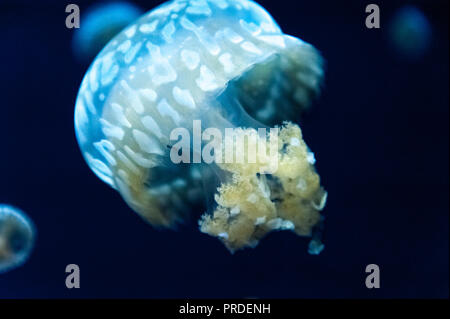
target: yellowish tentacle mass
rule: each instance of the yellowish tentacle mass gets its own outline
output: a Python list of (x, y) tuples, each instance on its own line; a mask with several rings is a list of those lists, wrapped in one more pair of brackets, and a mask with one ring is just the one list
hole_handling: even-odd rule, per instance
[[(208, 214), (204, 215), (200, 222), (201, 231), (208, 234), (219, 238), (231, 252), (247, 247), (255, 247), (261, 238), (270, 232), (276, 230), (291, 230), (301, 236), (311, 236), (313, 227), (318, 224), (320, 217), (320, 211), (324, 208), (327, 194), (320, 184), (320, 176), (316, 173), (313, 163), (312, 156), (302, 138), (302, 134), (299, 126), (291, 123), (287, 123), (281, 129), (277, 137), (278, 143), (278, 169), (270, 174), (261, 174), (265, 169), (267, 162), (257, 160), (255, 164), (250, 164), (246, 161), (241, 164), (219, 164), (220, 168), (232, 174), (231, 180), (220, 186), (215, 199), (218, 205), (212, 216)], [(265, 138), (258, 137), (257, 143), (266, 143), (268, 149), (275, 144), (272, 137)], [(245, 150), (252, 149), (248, 144), (256, 141), (248, 138)], [(249, 130), (241, 130), (241, 134), (251, 134)], [(250, 154), (245, 154), (246, 159)]]

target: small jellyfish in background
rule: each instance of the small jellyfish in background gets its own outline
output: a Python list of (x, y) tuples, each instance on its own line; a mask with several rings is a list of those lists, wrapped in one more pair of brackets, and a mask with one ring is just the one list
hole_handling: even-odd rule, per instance
[(390, 35), (391, 41), (396, 51), (403, 57), (413, 60), (423, 57), (429, 48), (431, 43), (432, 29), (429, 21), (422, 11), (415, 7), (411, 6), (405, 6), (398, 10), (391, 22), (390, 29)]
[(35, 232), (34, 226), (30, 220), (23, 212), (16, 208), (8, 205), (4, 205), (0, 204), (0, 274), (18, 267), (22, 265), (28, 258), (32, 250), (34, 244)]
[(73, 41), (73, 47), (75, 55), (82, 61), (91, 61), (109, 41), (127, 26), (143, 14), (143, 11), (137, 6), (129, 2), (117, 2), (103, 3), (90, 8), (85, 12), (81, 12), (81, 24), (79, 29), (75, 29)]
[[(78, 142), (86, 162), (100, 179), (118, 191), (130, 207), (154, 227), (174, 228), (184, 221), (202, 199), (206, 199), (206, 212), (199, 220), (200, 231), (217, 238), (232, 252), (248, 247), (255, 248), (261, 239), (273, 231), (287, 230), (314, 239), (309, 251), (317, 255), (323, 248), (320, 237), (327, 194), (320, 184), (320, 178), (315, 169), (316, 158), (304, 141), (300, 127), (292, 122), (320, 92), (323, 76), (322, 58), (313, 46), (295, 37), (284, 34), (269, 13), (255, 2), (247, 0), (176, 0), (167, 2), (146, 14), (114, 38), (95, 59), (82, 82), (75, 106), (75, 128)], [(213, 161), (201, 160), (211, 145), (212, 135), (218, 147), (214, 148)], [(210, 136), (200, 141), (185, 141), (184, 136), (198, 136)], [(179, 149), (188, 153), (188, 161), (178, 161)], [(233, 142), (238, 139), (247, 141), (244, 148)], [(270, 157), (264, 151), (256, 155), (256, 148), (270, 151)], [(262, 135), (260, 129), (274, 126)], [(231, 128), (233, 135), (226, 134)]]

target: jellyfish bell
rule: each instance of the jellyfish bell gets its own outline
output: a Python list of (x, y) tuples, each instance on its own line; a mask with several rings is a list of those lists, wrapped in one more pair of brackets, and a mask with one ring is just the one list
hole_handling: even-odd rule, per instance
[(127, 26), (141, 16), (143, 13), (142, 9), (130, 2), (124, 1), (114, 1), (112, 2), (99, 4), (89, 8), (82, 15), (81, 27), (75, 30), (72, 44), (75, 56), (82, 61), (88, 61), (94, 58), (109, 41)]
[[(312, 99), (319, 93), (323, 76), (321, 56), (312, 46), (297, 38), (284, 34), (266, 10), (254, 2), (246, 0), (176, 0), (165, 3), (146, 14), (114, 38), (102, 51), (92, 64), (82, 82), (77, 99), (75, 113), (75, 127), (78, 141), (85, 160), (98, 177), (119, 192), (130, 207), (151, 224), (158, 227), (172, 227), (184, 221), (192, 208), (205, 193), (212, 192), (208, 198), (208, 211), (199, 221), (200, 231), (220, 239), (231, 252), (247, 247), (255, 247), (266, 234), (276, 230), (290, 230), (302, 236), (311, 236), (314, 226), (319, 223), (326, 199), (326, 193), (320, 185), (320, 179), (314, 168), (314, 157), (304, 141), (300, 127), (284, 120), (291, 120), (311, 103)], [(195, 121), (200, 121), (205, 128), (215, 128), (225, 139), (218, 149), (237, 138), (248, 138), (243, 149), (233, 146), (232, 152), (240, 153), (246, 160), (252, 156), (251, 146), (262, 145), (267, 149), (275, 150), (276, 170), (266, 169), (272, 164), (262, 160), (238, 162), (222, 160), (228, 154), (226, 149), (216, 153), (214, 163), (175, 164), (171, 157), (181, 128), (195, 135)], [(259, 129), (278, 123), (275, 134), (258, 134)], [(185, 142), (183, 146), (197, 151), (194, 143)], [(228, 129), (235, 129), (231, 138), (225, 134)]]
[(34, 227), (30, 219), (20, 210), (12, 206), (0, 204), (0, 274), (21, 266), (28, 258), (34, 245), (35, 231)]
[(390, 23), (390, 37), (392, 45), (399, 55), (410, 60), (416, 60), (424, 56), (431, 44), (432, 30), (430, 22), (424, 13), (416, 7), (409, 5), (399, 8)]

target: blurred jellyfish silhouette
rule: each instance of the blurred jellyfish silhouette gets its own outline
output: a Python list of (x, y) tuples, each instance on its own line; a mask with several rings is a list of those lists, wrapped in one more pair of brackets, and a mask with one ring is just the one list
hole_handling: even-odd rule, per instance
[(81, 11), (81, 23), (79, 29), (75, 29), (73, 41), (73, 46), (74, 54), (82, 61), (89, 61), (93, 59), (108, 42), (128, 25), (137, 19), (144, 12), (139, 7), (129, 2), (123, 1), (104, 3), (95, 5), (86, 11)]
[[(288, 230), (300, 236), (313, 237), (310, 252), (318, 255), (323, 248), (320, 237), (327, 194), (320, 184), (320, 178), (315, 169), (315, 157), (304, 141), (300, 127), (292, 122), (310, 103), (319, 94), (323, 77), (322, 58), (314, 47), (297, 38), (285, 34), (265, 9), (250, 0), (175, 0), (164, 4), (146, 14), (114, 38), (94, 61), (84, 78), (77, 99), (75, 113), (75, 127), (78, 141), (84, 157), (90, 167), (100, 179), (118, 191), (131, 208), (153, 226), (172, 228), (185, 221), (199, 202), (206, 198), (206, 212), (199, 220), (200, 231), (217, 238), (232, 252), (249, 247), (254, 248), (263, 237), (273, 231)], [(236, 140), (246, 140), (246, 148), (237, 144)]]
[(12, 206), (0, 204), (0, 274), (21, 266), (28, 258), (34, 245), (35, 231), (33, 224), (27, 216), (20, 210)]
[(429, 48), (431, 43), (432, 33), (432, 29), (429, 21), (422, 11), (412, 6), (405, 6), (397, 11), (392, 20), (390, 26), (390, 35), (391, 41), (396, 51), (403, 57), (413, 60), (422, 58)]

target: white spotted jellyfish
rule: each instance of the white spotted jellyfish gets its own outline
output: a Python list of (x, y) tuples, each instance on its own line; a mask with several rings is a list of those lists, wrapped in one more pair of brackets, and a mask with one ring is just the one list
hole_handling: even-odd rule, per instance
[[(232, 253), (243, 248), (256, 247), (259, 241), (272, 231), (289, 230), (301, 236), (312, 237), (308, 252), (318, 254), (324, 248), (319, 235), (323, 219), (321, 212), (325, 207), (327, 195), (316, 172), (314, 155), (304, 142), (300, 126), (289, 121), (303, 111), (319, 93), (323, 78), (323, 59), (314, 47), (297, 38), (284, 34), (266, 10), (254, 2), (246, 0), (176, 0), (167, 2), (146, 14), (114, 38), (95, 59), (84, 78), (76, 101), (75, 118), (76, 135), (83, 155), (89, 166), (100, 179), (118, 191), (129, 206), (151, 225), (173, 229), (188, 218), (194, 207), (206, 197), (206, 212), (199, 220), (200, 231), (221, 240)], [(260, 160), (239, 162), (222, 161), (224, 152), (215, 153), (216, 162), (208, 163), (204, 161), (175, 164), (171, 157), (174, 145), (173, 130), (183, 128), (194, 135), (196, 121), (206, 128), (216, 128), (222, 132), (230, 128), (235, 130), (235, 137), (254, 136), (246, 140), (247, 148), (233, 149), (247, 160), (256, 144), (276, 149), (271, 161), (276, 162), (276, 169), (267, 170), (274, 164)], [(276, 127), (276, 134), (259, 134), (259, 128)], [(195, 143), (183, 143), (193, 149)]]
[(9, 271), (22, 265), (27, 261), (34, 245), (35, 229), (30, 219), (20, 210), (14, 207), (8, 205), (0, 204), (0, 274)]

